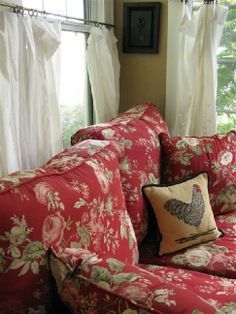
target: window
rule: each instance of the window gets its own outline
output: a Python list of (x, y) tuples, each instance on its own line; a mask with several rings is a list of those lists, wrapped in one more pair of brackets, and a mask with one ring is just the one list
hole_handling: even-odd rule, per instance
[(217, 131), (220, 133), (226, 132), (228, 130), (232, 129), (236, 129), (236, 35), (236, 0), (222, 0), (219, 2), (227, 6), (228, 4), (229, 10), (221, 39), (218, 55), (218, 79), (217, 102)]
[[(217, 133), (224, 133), (229, 130), (236, 129), (236, 35), (236, 0), (219, 0), (218, 4), (226, 5), (230, 8), (225, 22), (223, 31), (218, 51), (217, 62), (218, 69), (217, 73), (218, 77), (217, 96)], [(199, 2), (195, 2), (193, 10), (195, 11), (198, 9), (201, 2), (197, 1)]]
[[(89, 32), (89, 28), (82, 23), (76, 23), (68, 22), (63, 20), (62, 25), (61, 50), (60, 86), (59, 89), (59, 99), (61, 116), (62, 132), (63, 144), (64, 148), (70, 145), (70, 137), (76, 130), (89, 124), (91, 124), (91, 111), (89, 110), (91, 102), (88, 79), (87, 75), (85, 58), (86, 42)], [(23, 5), (28, 8), (43, 10), (47, 12), (70, 16), (80, 18), (84, 18), (84, 0), (78, 0), (23, 0)]]

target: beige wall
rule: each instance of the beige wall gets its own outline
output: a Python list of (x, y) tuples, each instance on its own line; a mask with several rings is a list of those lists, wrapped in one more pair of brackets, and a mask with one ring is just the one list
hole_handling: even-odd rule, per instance
[(152, 101), (157, 105), (164, 116), (165, 92), (166, 66), (167, 27), (167, 0), (158, 0), (162, 2), (161, 13), (160, 35), (159, 50), (159, 54), (147, 54), (125, 53), (122, 52), (122, 38), (123, 16), (123, 2), (155, 2), (155, 0), (115, 0), (115, 23), (116, 27), (115, 30), (118, 41), (119, 56), (121, 65), (120, 92), (121, 92), (120, 107), (120, 112), (121, 112), (130, 108), (136, 104), (145, 101)]

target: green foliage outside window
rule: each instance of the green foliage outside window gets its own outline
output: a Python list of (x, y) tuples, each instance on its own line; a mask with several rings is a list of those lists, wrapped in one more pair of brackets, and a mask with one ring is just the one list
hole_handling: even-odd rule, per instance
[(217, 129), (218, 133), (223, 133), (227, 131), (232, 129), (236, 129), (236, 0), (221, 0), (220, 3), (227, 5), (234, 5), (229, 10), (226, 22), (225, 23), (223, 33), (221, 38), (220, 47), (220, 51), (218, 55), (218, 80), (217, 103)]
[(82, 106), (76, 105), (78, 106), (72, 106), (62, 105), (60, 106), (62, 121), (62, 133), (63, 147), (65, 148), (70, 146), (70, 140), (72, 135), (80, 128), (84, 127), (85, 125), (85, 108)]

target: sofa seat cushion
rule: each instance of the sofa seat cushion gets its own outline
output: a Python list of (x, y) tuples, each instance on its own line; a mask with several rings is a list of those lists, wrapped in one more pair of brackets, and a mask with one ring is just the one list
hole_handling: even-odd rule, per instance
[(208, 172), (209, 176), (209, 191), (211, 204), (214, 214), (221, 214), (236, 210), (236, 131), (230, 131), (223, 135), (219, 135), (200, 137), (181, 137), (179, 136), (170, 138), (165, 134), (160, 135), (162, 151), (163, 183), (171, 183), (177, 180), (183, 179), (185, 177), (195, 175), (203, 171)]
[(58, 291), (62, 300), (68, 307), (72, 313), (121, 313), (125, 314), (132, 313), (156, 313), (160, 314), (173, 313), (222, 313), (225, 311), (229, 314), (231, 309), (236, 309), (235, 294), (235, 287), (236, 281), (231, 279), (224, 279), (194, 272), (150, 265), (141, 265), (137, 266), (123, 263), (116, 259), (82, 250), (78, 249), (70, 250), (66, 250), (59, 255), (51, 254), (50, 262), (52, 273), (57, 283)]
[(160, 183), (160, 144), (158, 136), (161, 132), (169, 134), (167, 126), (160, 114), (156, 106), (150, 103), (146, 103), (137, 106), (120, 115), (116, 118), (109, 122), (104, 124), (93, 125), (83, 129), (78, 130), (72, 137), (72, 145), (87, 138), (110, 140), (115, 140), (123, 144), (125, 151), (124, 157), (120, 163), (120, 169), (122, 184), (126, 202), (127, 209), (133, 224), (138, 243), (141, 243), (147, 232), (148, 219), (146, 207), (141, 190), (142, 185), (150, 183)]
[(30, 308), (36, 311), (39, 306), (43, 308), (48, 301), (49, 287), (47, 280), (48, 274), (46, 252), (49, 247), (53, 245), (58, 252), (66, 246), (71, 247), (80, 247), (88, 249), (94, 252), (107, 252), (111, 257), (116, 256), (124, 262), (137, 263), (138, 253), (136, 240), (132, 225), (126, 209), (124, 196), (121, 187), (118, 154), (116, 149), (111, 143), (106, 141), (89, 140), (72, 147), (55, 156), (40, 169), (18, 172), (1, 179), (0, 184), (0, 267), (1, 275), (0, 298), (0, 313), (28, 313)]
[[(160, 266), (139, 264), (139, 267), (148, 271), (156, 276), (160, 280), (167, 282), (169, 282), (178, 288), (182, 288), (185, 292), (185, 299), (182, 301), (186, 306), (182, 313), (195, 313), (191, 304), (191, 299), (190, 295), (193, 294), (199, 297), (202, 301), (207, 303), (208, 305), (212, 306), (212, 310), (202, 313), (234, 313), (236, 310), (236, 303), (235, 294), (236, 280), (234, 279), (223, 278), (216, 276), (211, 276), (207, 274), (203, 273), (198, 273), (194, 271)], [(177, 304), (180, 303), (178, 299)]]
[(199, 271), (214, 275), (236, 279), (236, 229), (235, 225), (236, 219), (236, 213), (235, 212), (222, 215), (216, 217), (216, 223), (219, 230), (223, 231), (224, 235), (219, 239), (185, 249), (178, 252), (159, 257), (157, 255), (157, 250), (156, 241), (149, 241), (143, 244), (142, 248), (140, 250), (140, 262), (147, 264), (162, 265)]

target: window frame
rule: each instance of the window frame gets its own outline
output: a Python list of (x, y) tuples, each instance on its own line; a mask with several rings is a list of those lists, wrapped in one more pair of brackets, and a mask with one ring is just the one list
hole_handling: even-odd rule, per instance
[[(84, 33), (86, 37), (86, 47), (87, 45), (87, 40), (89, 36), (91, 27), (90, 25), (86, 25), (82, 23), (76, 23), (68, 21), (62, 21), (61, 23), (62, 27), (62, 31), (69, 31), (73, 32)], [(94, 123), (94, 114), (93, 101), (92, 97), (91, 86), (89, 82), (89, 78), (87, 70), (86, 72), (88, 85), (87, 87), (86, 96), (88, 103), (86, 115), (87, 119), (86, 118), (87, 125), (90, 125)]]

